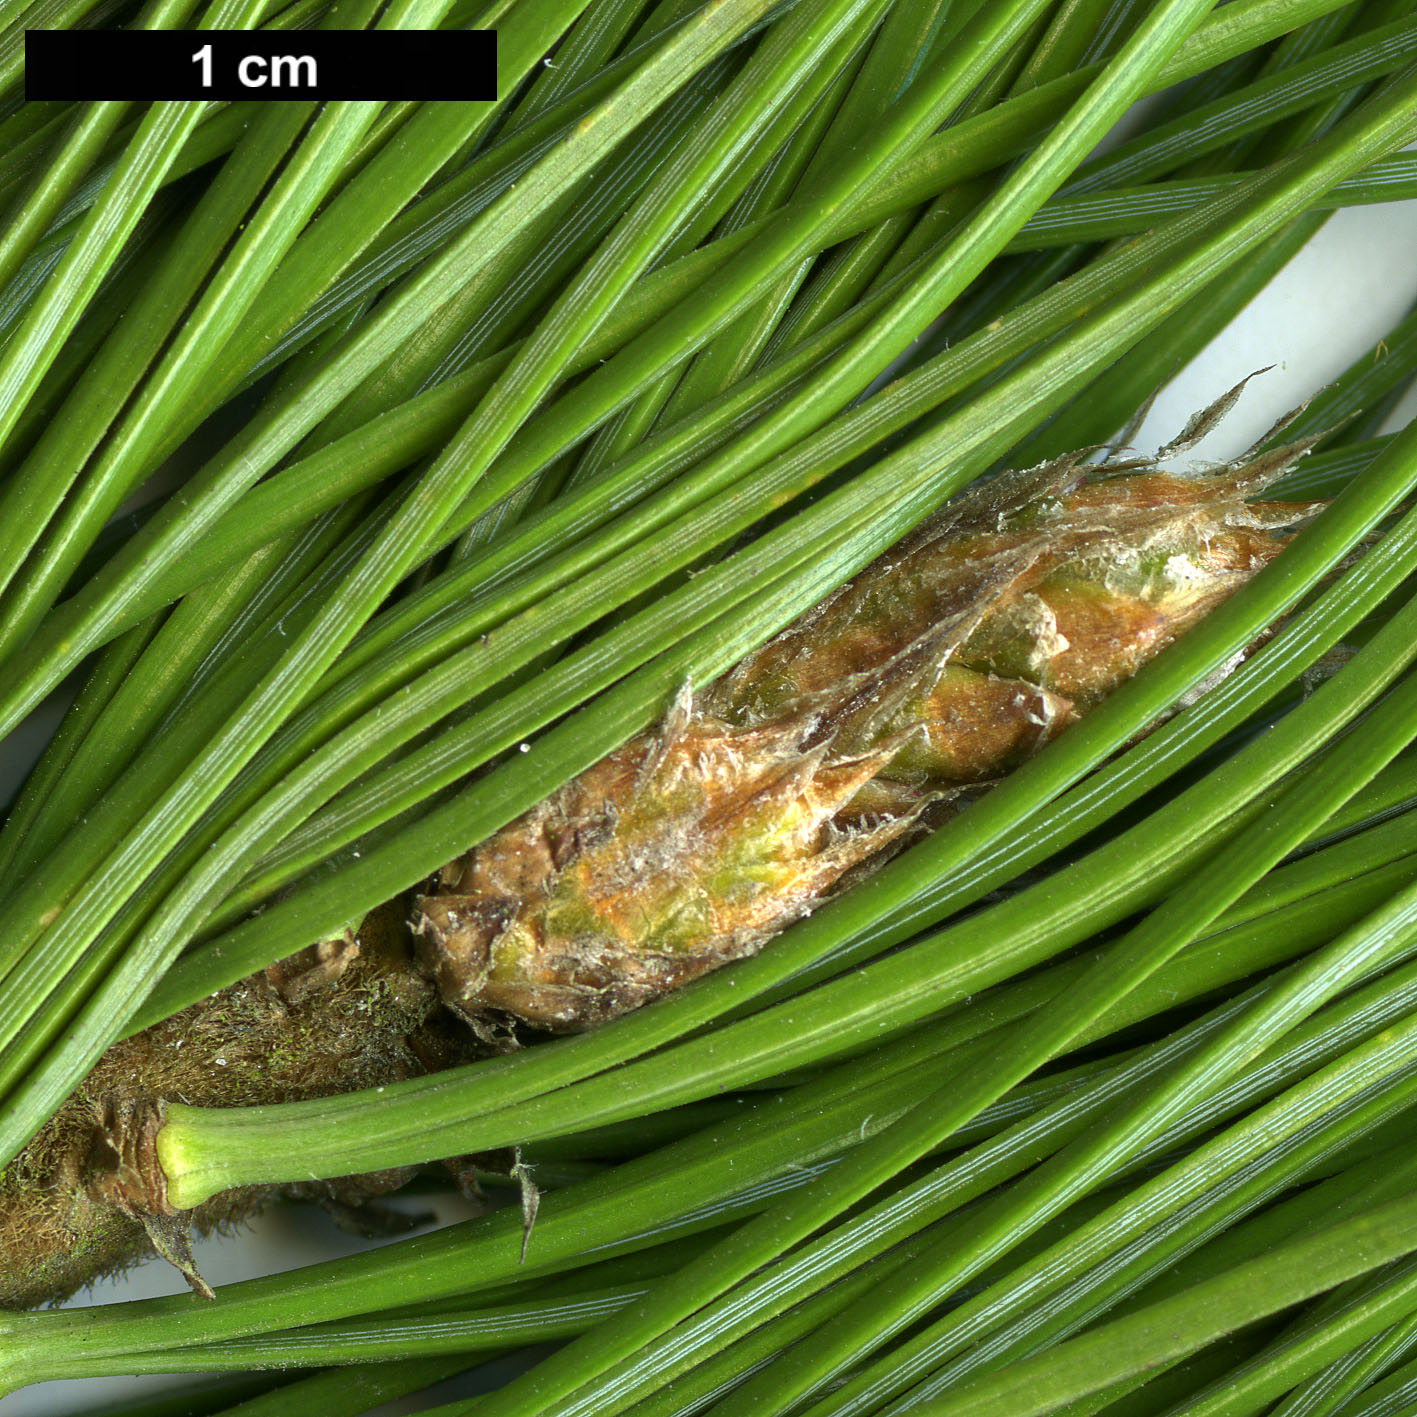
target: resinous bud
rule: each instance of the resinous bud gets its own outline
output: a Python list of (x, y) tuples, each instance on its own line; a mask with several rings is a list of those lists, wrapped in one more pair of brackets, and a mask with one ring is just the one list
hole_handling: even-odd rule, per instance
[(543, 1029), (568, 1032), (599, 1024), (758, 948), (856, 873), (879, 861), (910, 831), (927, 825), (1036, 752), (1263, 568), (1322, 505), (1254, 500), (1311, 445), (1301, 443), (1204, 472), (1177, 475), (1144, 458), (1088, 466), (1084, 454), (986, 481), (958, 499), (696, 697), (681, 696), (663, 726), (631, 741), (444, 870), (434, 888), (418, 899), (414, 921), (424, 959), (448, 1004), (480, 1029), (510, 1017)]

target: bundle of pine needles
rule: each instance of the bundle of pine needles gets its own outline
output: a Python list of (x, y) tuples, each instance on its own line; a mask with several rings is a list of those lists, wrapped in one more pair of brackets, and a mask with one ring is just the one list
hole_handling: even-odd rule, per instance
[[(21, 741), (46, 705), (63, 713), (0, 831), (0, 1384), (146, 1373), (223, 1374), (150, 1411), (353, 1414), (510, 1354), (495, 1391), (436, 1409), (511, 1417), (811, 1414), (1384, 1414), (1417, 1410), (1417, 763), (1415, 429), (1380, 434), (1417, 370), (1416, 317), (1234, 464), (1187, 474), (1131, 455), (1119, 429), (1295, 255), (1335, 207), (1417, 194), (1417, 21), (1402, 0), (542, 0), (39, 0), (0, 10), (0, 730)], [(497, 102), (22, 102), (24, 27), (498, 29)], [(511, 1197), (477, 1218), (359, 1254), (204, 1292), (186, 1237), (293, 1194), (357, 1220), (408, 1180)], [(129, 1304), (21, 1312), (155, 1248), (199, 1290)], [(1161, 455), (1170, 459), (1226, 409), (1223, 400)], [(1097, 145), (1144, 98), (1124, 142)]]

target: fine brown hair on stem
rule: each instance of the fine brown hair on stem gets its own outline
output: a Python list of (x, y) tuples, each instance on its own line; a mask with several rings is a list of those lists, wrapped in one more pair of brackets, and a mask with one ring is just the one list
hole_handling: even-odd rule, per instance
[[(186, 1235), (221, 1227), (257, 1211), (271, 1193), (248, 1188), (226, 1192), (192, 1212), (174, 1213), (166, 1201), (165, 1180), (152, 1145), (166, 1100), (208, 1106), (236, 1106), (291, 1101), (377, 1086), (435, 1069), (468, 1054), (463, 1040), (440, 1024), (437, 994), (414, 966), (398, 908), (372, 913), (356, 934), (319, 943), (111, 1047), (79, 1088), (0, 1175), (0, 1307), (26, 1307), (63, 1298), (99, 1276), (116, 1272), (155, 1252), (177, 1265), (197, 1292), (211, 1294), (191, 1260)], [(402, 1170), (291, 1188), (284, 1192), (324, 1202), (344, 1221), (370, 1197), (395, 1189), (414, 1173)]]

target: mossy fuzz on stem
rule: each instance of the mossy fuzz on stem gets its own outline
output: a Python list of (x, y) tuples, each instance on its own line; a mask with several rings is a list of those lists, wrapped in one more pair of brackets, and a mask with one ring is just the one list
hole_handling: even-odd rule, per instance
[[(167, 1103), (229, 1107), (297, 1100), (374, 1087), (431, 1070), (470, 1054), (462, 1037), (440, 1026), (437, 994), (413, 964), (399, 909), (372, 914), (355, 935), (322, 942), (113, 1046), (61, 1108), (0, 1174), (0, 1307), (25, 1307), (60, 1299), (96, 1278), (158, 1253), (178, 1267), (198, 1294), (211, 1294), (192, 1263), (187, 1234), (220, 1228), (258, 1210), (271, 1193), (254, 1187), (228, 1191), (191, 1211), (174, 1202), (156, 1145)], [(323, 1201), (347, 1224), (364, 1200), (403, 1184), (411, 1170), (282, 1188), (285, 1194)]]

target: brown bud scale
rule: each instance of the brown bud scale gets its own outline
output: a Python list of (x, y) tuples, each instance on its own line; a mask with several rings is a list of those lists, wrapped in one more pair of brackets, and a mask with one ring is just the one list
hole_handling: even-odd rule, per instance
[(1249, 500), (1308, 448), (1301, 444), (1202, 473), (1178, 476), (1143, 458), (1086, 467), (1080, 454), (1025, 472), (1000, 475), (965, 494), (695, 698), (682, 695), (662, 728), (634, 739), (448, 867), (416, 905), (414, 923), (424, 960), (445, 1001), (481, 1030), (508, 1018), (555, 1032), (589, 1028), (747, 954), (895, 847), (908, 832), (1035, 753), (1265, 566), (1320, 506)]

